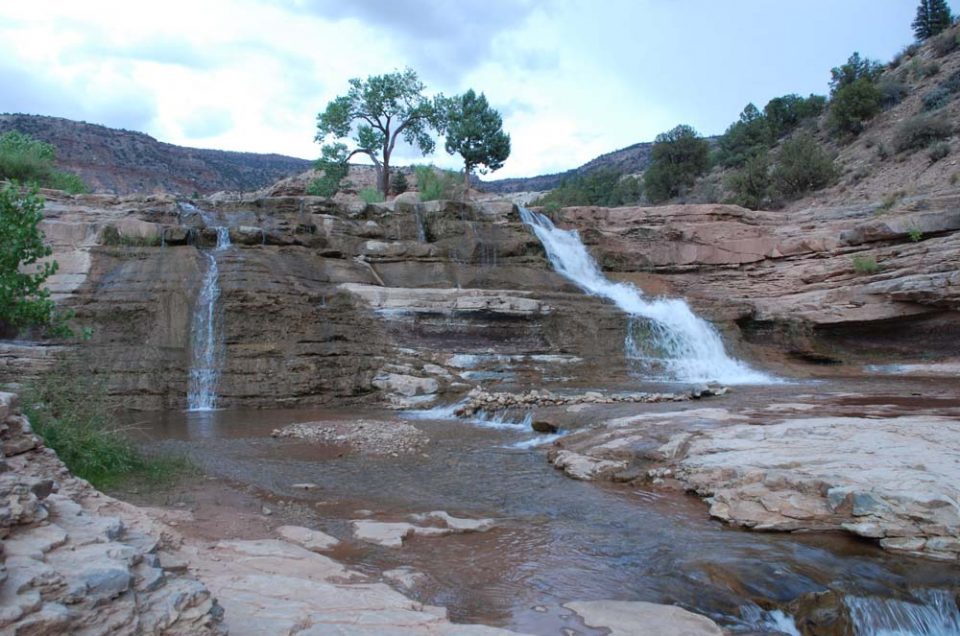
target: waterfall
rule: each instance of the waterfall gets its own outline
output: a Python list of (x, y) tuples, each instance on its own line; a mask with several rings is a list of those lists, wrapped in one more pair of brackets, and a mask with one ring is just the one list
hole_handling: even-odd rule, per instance
[[(631, 317), (625, 347), (628, 360), (645, 362), (652, 368), (663, 367), (668, 379), (698, 382), (717, 381), (729, 384), (759, 384), (773, 382), (772, 378), (727, 355), (718, 331), (706, 321), (696, 316), (683, 299), (647, 298), (631, 284), (613, 282), (606, 278), (575, 230), (559, 230), (549, 218), (520, 206), (520, 213), (522, 221), (531, 227), (543, 245), (553, 268), (589, 294), (609, 299)], [(637, 325), (642, 322), (646, 326), (642, 341), (637, 338)]]
[(960, 636), (960, 611), (952, 593), (945, 590), (923, 590), (913, 593), (920, 603), (913, 603), (904, 600), (849, 596), (843, 599), (850, 612), (856, 636)]
[(190, 371), (187, 402), (189, 411), (208, 411), (216, 409), (216, 392), (224, 350), (224, 338), (222, 319), (218, 304), (220, 294), (218, 265), (215, 253), (226, 250), (230, 246), (229, 227), (217, 227), (217, 244), (215, 250), (204, 252), (208, 265), (193, 317), (191, 339), (192, 359)]

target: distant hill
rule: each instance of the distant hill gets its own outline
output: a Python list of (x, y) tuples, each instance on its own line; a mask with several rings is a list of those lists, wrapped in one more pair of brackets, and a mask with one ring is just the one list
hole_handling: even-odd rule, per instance
[(550, 190), (558, 187), (563, 180), (578, 175), (588, 174), (600, 169), (611, 169), (624, 174), (635, 174), (645, 170), (649, 162), (653, 142), (641, 142), (597, 157), (579, 167), (560, 173), (524, 178), (513, 178), (479, 182), (480, 188), (486, 192), (507, 193)]
[(146, 134), (54, 117), (18, 114), (1, 114), (0, 119), (0, 133), (15, 129), (57, 147), (57, 166), (79, 174), (93, 191), (121, 194), (164, 192), (179, 194), (206, 194), (223, 190), (254, 191), (286, 177), (306, 170), (312, 165), (311, 161), (275, 154), (262, 154), (190, 148), (160, 142)]

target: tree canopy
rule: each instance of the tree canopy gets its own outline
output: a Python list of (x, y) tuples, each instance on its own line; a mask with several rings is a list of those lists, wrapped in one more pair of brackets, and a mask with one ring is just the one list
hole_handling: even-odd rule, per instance
[(651, 151), (651, 162), (644, 174), (644, 185), (648, 199), (655, 204), (678, 196), (684, 189), (692, 187), (696, 179), (708, 169), (710, 164), (708, 142), (701, 137), (693, 127), (686, 125), (679, 125), (673, 129), (657, 136)]
[[(386, 196), (390, 182), (390, 159), (398, 140), (402, 139), (425, 154), (432, 152), (436, 146), (430, 132), (438, 126), (438, 98), (431, 100), (423, 95), (425, 87), (413, 70), (409, 68), (403, 71), (349, 80), (350, 87), (346, 95), (335, 97), (317, 117), (317, 130), (315, 141), (325, 144), (323, 161), (344, 166), (349, 159), (357, 154), (367, 155), (373, 162), (377, 172), (379, 190)], [(344, 143), (334, 143), (345, 139), (352, 143), (352, 148)]]
[[(44, 236), (38, 225), (42, 219), (43, 199), (39, 197), (35, 189), (23, 190), (16, 184), (7, 184), (0, 187), (0, 332), (9, 329), (17, 330), (31, 326), (51, 326), (55, 324), (54, 304), (43, 284), (58, 268), (55, 262), (36, 263), (52, 253), (51, 248), (44, 244)], [(24, 267), (31, 267), (32, 272), (24, 271)]]
[(445, 100), (444, 128), (446, 137), (445, 148), (449, 154), (460, 154), (464, 161), (464, 176), (465, 184), (469, 184), (469, 174), (482, 165), (481, 172), (495, 171), (503, 166), (511, 151), (510, 136), (502, 130), (502, 119), (498, 111), (490, 107), (484, 94), (478, 95), (471, 89), (462, 95)]
[(914, 20), (911, 25), (918, 40), (924, 40), (936, 35), (945, 29), (951, 26), (953, 19), (951, 12), (946, 0), (920, 0)]

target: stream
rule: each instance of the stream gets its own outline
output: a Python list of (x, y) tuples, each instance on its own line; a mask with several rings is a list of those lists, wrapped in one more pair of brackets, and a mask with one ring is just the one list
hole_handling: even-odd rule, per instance
[[(269, 437), (273, 429), (290, 423), (323, 420), (396, 419), (398, 413), (374, 409), (171, 412), (138, 418), (151, 449), (178, 452), (190, 458), (203, 472), (272, 501), (280, 500), (312, 511), (294, 521), (324, 530), (348, 543), (335, 557), (371, 575), (404, 565), (427, 575), (411, 595), (424, 602), (447, 607), (454, 621), (492, 624), (534, 634), (591, 633), (562, 604), (575, 600), (616, 599), (676, 604), (707, 615), (736, 633), (797, 633), (787, 605), (805, 595), (830, 590), (839, 594), (857, 621), (856, 636), (905, 634), (960, 635), (954, 594), (960, 586), (960, 567), (886, 553), (869, 543), (837, 534), (757, 533), (733, 529), (709, 518), (706, 505), (694, 496), (634, 487), (573, 481), (548, 465), (542, 449), (529, 447), (534, 435), (518, 426), (435, 418), (448, 415), (439, 410), (406, 416), (431, 439), (422, 452), (392, 457), (343, 453), (334, 448)], [(391, 521), (431, 510), (444, 510), (452, 514), (497, 519), (497, 527), (489, 532), (432, 538), (414, 537), (397, 550), (353, 541), (348, 521), (366, 517)], [(745, 388), (721, 403), (724, 408), (788, 400), (796, 387), (774, 386)], [(873, 390), (897, 389), (897, 379), (875, 381)], [(320, 486), (307, 493), (292, 486), (305, 481)], [(281, 525), (282, 509), (277, 509), (275, 525)]]

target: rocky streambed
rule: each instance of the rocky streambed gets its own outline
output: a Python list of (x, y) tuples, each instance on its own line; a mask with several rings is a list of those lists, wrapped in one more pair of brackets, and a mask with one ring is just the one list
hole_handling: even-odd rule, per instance
[[(383, 581), (424, 604), (445, 606), (454, 621), (484, 624), (531, 634), (592, 633), (597, 624), (575, 609), (579, 601), (623, 601), (672, 605), (703, 615), (731, 633), (815, 634), (950, 633), (960, 619), (955, 600), (960, 578), (956, 557), (940, 550), (902, 549), (903, 543), (883, 539), (906, 537), (906, 527), (933, 531), (923, 511), (946, 517), (954, 483), (956, 448), (949, 436), (930, 430), (918, 436), (942, 440), (921, 451), (932, 478), (913, 490), (924, 495), (911, 501), (902, 496), (911, 486), (904, 476), (923, 469), (902, 459), (918, 452), (904, 446), (897, 477), (886, 483), (877, 477), (896, 459), (882, 450), (890, 444), (852, 448), (854, 421), (888, 435), (895, 424), (907, 425), (904, 441), (917, 421), (948, 428), (955, 425), (958, 397), (951, 382), (933, 379), (907, 381), (880, 378), (734, 389), (726, 395), (673, 401), (584, 400), (563, 392), (531, 405), (530, 418), (512, 402), (507, 410), (457, 419), (455, 407), (403, 413), (372, 409), (233, 412), (165, 415), (150, 425), (150, 447), (187, 453), (212, 479), (155, 499), (139, 493), (143, 503), (181, 504), (187, 514), (178, 530), (210, 537), (223, 531), (213, 519), (239, 515), (248, 537), (268, 536), (280, 526), (295, 525), (332, 535), (339, 543), (330, 553), (350, 568)], [(275, 428), (343, 430), (351, 421), (392, 431), (378, 440), (415, 427), (418, 445), (370, 445), (368, 431), (355, 439), (270, 437)], [(211, 512), (212, 488), (224, 488), (240, 499)], [(580, 474), (557, 459), (565, 454), (602, 469)], [(560, 429), (548, 438), (531, 430), (533, 420), (549, 420)], [(871, 537), (849, 524), (872, 524), (884, 529), (884, 537)], [(678, 387), (647, 392), (690, 396)], [(607, 607), (607, 627), (615, 624), (616, 604)], [(792, 460), (790, 452), (808, 452), (809, 461)], [(893, 391), (920, 395), (891, 401)], [(736, 454), (749, 446), (764, 450), (751, 455)], [(746, 513), (765, 513), (756, 523)], [(900, 499), (884, 489), (897, 486)], [(942, 631), (921, 631), (926, 623)]]

